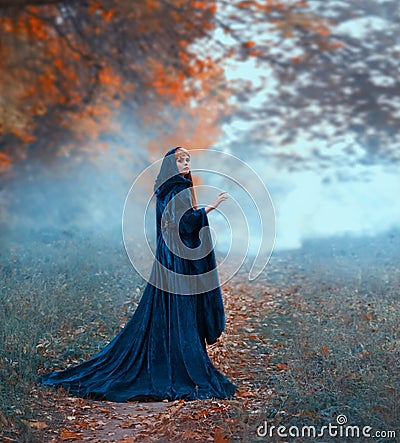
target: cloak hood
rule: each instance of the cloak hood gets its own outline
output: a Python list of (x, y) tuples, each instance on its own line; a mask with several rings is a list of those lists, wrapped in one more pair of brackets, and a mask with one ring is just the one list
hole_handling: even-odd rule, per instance
[(162, 198), (166, 195), (170, 193), (176, 187), (186, 188), (193, 184), (191, 180), (184, 177), (179, 173), (175, 158), (175, 152), (179, 147), (175, 147), (167, 152), (167, 153), (164, 157), (160, 170), (155, 182), (154, 188), (154, 192), (157, 198)]

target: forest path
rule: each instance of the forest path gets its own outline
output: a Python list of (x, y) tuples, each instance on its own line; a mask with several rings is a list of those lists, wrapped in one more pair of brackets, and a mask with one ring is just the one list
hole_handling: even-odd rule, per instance
[[(279, 363), (267, 363), (273, 359), (270, 350), (274, 348), (259, 332), (266, 315), (275, 316), (280, 311), (278, 307), (285, 297), (282, 292), (264, 282), (246, 283), (243, 272), (222, 288), (227, 321), (226, 330), (215, 344), (208, 347), (208, 353), (215, 366), (238, 386), (235, 396), (231, 399), (211, 399), (190, 401), (136, 402), (119, 403), (75, 398), (62, 389), (56, 391), (40, 390), (34, 391), (43, 412), (37, 422), (30, 423), (33, 428), (41, 429), (41, 442), (46, 443), (57, 443), (65, 441), (86, 442), (113, 442), (124, 443), (154, 441), (189, 441), (214, 442), (243, 441), (243, 433), (250, 433), (248, 419), (251, 412), (260, 412), (265, 404), (269, 403), (274, 391), (268, 385), (265, 371), (278, 373), (286, 369), (286, 365)], [(285, 292), (286, 296), (295, 293), (292, 289)]]
[[(23, 419), (22, 405), (12, 408), (30, 430), (30, 440), (25, 431), (23, 439), (13, 438), (17, 431), (10, 418), (0, 414), (0, 427), (12, 428), (12, 432), (0, 433), (4, 442), (32, 443), (91, 442), (125, 443), (140, 442), (185, 442), (244, 443), (261, 441), (256, 430), (262, 425), (295, 427), (312, 426), (317, 430), (330, 424), (337, 424), (337, 417), (345, 416), (351, 426), (369, 426), (375, 431), (400, 432), (398, 367), (400, 363), (398, 316), (400, 304), (399, 232), (372, 238), (339, 238), (331, 241), (311, 240), (301, 249), (274, 254), (259, 279), (249, 282), (244, 267), (222, 287), (227, 322), (225, 331), (216, 343), (207, 349), (214, 366), (239, 387), (231, 400), (212, 399), (191, 401), (118, 403), (91, 401), (72, 397), (62, 390), (52, 390), (36, 384), (29, 397), (29, 407), (32, 419)], [(396, 443), (396, 435), (383, 439), (374, 439), (378, 443)], [(275, 435), (267, 441), (280, 441)]]

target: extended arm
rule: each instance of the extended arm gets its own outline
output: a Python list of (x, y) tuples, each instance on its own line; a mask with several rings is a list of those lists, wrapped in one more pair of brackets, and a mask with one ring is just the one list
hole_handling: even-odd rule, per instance
[(223, 191), (225, 192), (221, 192), (216, 198), (213, 203), (205, 208), (206, 214), (207, 214), (212, 210), (218, 207), (218, 206), (221, 202), (226, 200), (229, 198), (227, 192)]

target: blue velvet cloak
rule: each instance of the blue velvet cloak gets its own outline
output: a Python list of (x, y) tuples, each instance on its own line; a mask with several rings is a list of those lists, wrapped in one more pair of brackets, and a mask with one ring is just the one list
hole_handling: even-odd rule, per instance
[[(218, 398), (229, 398), (233, 396), (236, 386), (232, 383), (212, 365), (206, 350), (206, 343), (214, 344), (224, 329), (225, 323), (224, 307), (208, 225), (207, 215), (204, 208), (192, 209), (189, 188), (191, 181), (178, 173), (174, 148), (166, 154), (155, 184), (157, 241), (155, 258), (151, 274), (139, 304), (133, 315), (124, 328), (100, 352), (84, 363), (60, 372), (52, 372), (39, 377), (44, 385), (61, 386), (77, 396), (121, 402), (132, 400), (162, 400)], [(191, 257), (190, 250), (196, 251)]]

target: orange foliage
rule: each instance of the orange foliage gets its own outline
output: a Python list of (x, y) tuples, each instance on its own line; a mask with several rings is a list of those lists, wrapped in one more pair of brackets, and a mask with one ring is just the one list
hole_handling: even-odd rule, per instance
[[(163, 126), (162, 141), (155, 139), (151, 141), (146, 145), (148, 150), (151, 154), (151, 160), (159, 159), (163, 155), (168, 148), (175, 146), (184, 146), (191, 150), (207, 148), (216, 142), (221, 134), (221, 128), (217, 121), (223, 112), (228, 112), (228, 105), (226, 104), (223, 110), (221, 100), (216, 97), (214, 100), (208, 100), (203, 106), (199, 106), (192, 108), (189, 100), (179, 106), (181, 110), (178, 117), (174, 114), (163, 113), (163, 109), (159, 109), (163, 119)], [(148, 114), (148, 120), (144, 122), (151, 128), (156, 120), (154, 111)]]
[(112, 20), (114, 16), (114, 12), (113, 10), (105, 11), (103, 9), (102, 14), (102, 15), (105, 21), (108, 22)]
[(92, 1), (90, 5), (88, 10), (90, 14), (95, 14), (97, 11), (102, 9), (102, 7), (101, 3), (96, 1)]
[(11, 163), (11, 158), (6, 153), (2, 152), (0, 152), (0, 173), (6, 172), (6, 171), (10, 169), (12, 162)]
[(54, 65), (57, 69), (62, 70), (64, 66), (64, 64), (61, 58), (57, 58), (59, 59), (54, 60)]
[(22, 129), (14, 128), (13, 133), (12, 131), (13, 135), (14, 135), (23, 141), (23, 142), (28, 143), (34, 142), (36, 139), (36, 137), (35, 137), (29, 133), (23, 131)]
[(8, 17), (0, 17), (0, 27), (2, 30), (2, 32), (7, 33), (14, 32), (14, 26), (12, 20)]
[(54, 84), (54, 78), (55, 78), (52, 72), (46, 72), (39, 77), (38, 82), (41, 87), (41, 89), (44, 94), (51, 95), (55, 95), (57, 94), (57, 90)]
[(30, 16), (29, 18), (28, 16), (28, 22), (30, 27), (29, 31), (31, 32), (33, 38), (35, 38), (39, 40), (43, 40), (47, 39), (48, 35), (47, 28), (43, 22), (43, 21), (39, 19), (34, 16)]
[[(218, 9), (216, 0), (201, 1), (193, 0), (145, 0), (141, 2), (121, 2), (117, 0), (90, 0), (84, 3), (76, 2), (71, 8), (74, 24), (69, 20), (68, 11), (55, 4), (23, 8), (17, 16), (7, 16), (6, 10), (0, 20), (4, 41), (0, 48), (0, 86), (5, 93), (1, 103), (7, 107), (7, 112), (0, 113), (0, 126), (3, 132), (12, 134), (27, 145), (45, 133), (48, 140), (41, 138), (40, 142), (52, 147), (44, 151), (67, 154), (77, 148), (92, 152), (101, 149), (98, 139), (112, 128), (113, 111), (124, 101), (141, 103), (141, 110), (151, 97), (149, 120), (145, 111), (135, 118), (143, 119), (143, 124), (154, 125), (154, 113), (171, 128), (171, 134), (166, 136), (162, 149), (150, 148), (159, 154), (166, 146), (175, 145), (174, 141), (191, 146), (207, 146), (215, 142), (221, 132), (217, 121), (229, 111), (223, 70), (219, 61), (235, 55), (236, 51), (243, 52), (245, 57), (262, 57), (264, 49), (253, 41), (245, 41), (236, 48), (227, 47), (224, 54), (213, 57), (212, 50), (199, 53), (192, 45), (209, 34), (210, 41), (217, 22), (213, 19)], [(287, 37), (300, 25), (323, 37), (329, 36), (329, 26), (295, 11), (272, 23)], [(285, 5), (275, 0), (246, 0), (234, 3), (241, 15), (244, 9), (257, 14), (266, 14), (273, 9), (284, 10)], [(173, 107), (179, 115), (178, 121), (169, 121), (164, 114), (166, 107)], [(60, 140), (71, 140), (60, 149)], [(304, 6), (307, 2), (299, 1), (296, 6)], [(324, 38), (318, 43), (322, 49)], [(0, 160), (2, 165), (6, 162), (3, 156)], [(231, 18), (234, 25), (235, 13)]]
[(99, 76), (99, 80), (101, 84), (105, 85), (116, 86), (120, 86), (121, 82), (121, 80), (120, 76), (115, 74), (111, 68), (107, 67), (105, 67), (100, 71)]
[(316, 32), (325, 37), (330, 35), (330, 29), (326, 26), (320, 25), (315, 28)]

